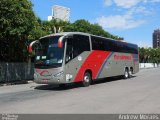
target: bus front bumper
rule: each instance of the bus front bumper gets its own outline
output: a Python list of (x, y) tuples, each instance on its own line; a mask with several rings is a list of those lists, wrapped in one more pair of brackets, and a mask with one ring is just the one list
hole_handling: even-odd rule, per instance
[(40, 84), (65, 84), (74, 82), (73, 81), (72, 82), (68, 76), (67, 74), (67, 77), (63, 75), (61, 76), (53, 76), (43, 77), (36, 74), (34, 74), (34, 82)]
[(67, 80), (66, 81), (66, 77), (64, 75), (55, 77), (56, 76), (53, 76), (43, 77), (36, 74), (34, 74), (34, 82), (40, 84), (62, 84), (71, 83), (71, 81)]

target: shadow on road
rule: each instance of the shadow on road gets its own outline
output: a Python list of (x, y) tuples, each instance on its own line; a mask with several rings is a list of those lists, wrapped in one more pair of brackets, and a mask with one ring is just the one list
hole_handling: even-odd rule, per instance
[(40, 85), (36, 87), (35, 88), (35, 89), (42, 90), (48, 90), (55, 91), (59, 91), (64, 90), (62, 91), (71, 89), (75, 88), (79, 87), (75, 84), (66, 84), (65, 86), (61, 87), (58, 85)]
[[(45, 90), (58, 91), (71, 90), (69, 89), (81, 88), (82, 87), (80, 83), (74, 83), (70, 84), (66, 84), (66, 85), (62, 87), (58, 85), (40, 85), (34, 88), (34, 89), (41, 90)], [(133, 76), (132, 78), (128, 79), (122, 79), (124, 78), (117, 76), (119, 77), (111, 77), (100, 79), (96, 79), (98, 80), (93, 81), (91, 85), (101, 84), (111, 82), (122, 80), (130, 80), (135, 77), (137, 76)]]
[(114, 77), (109, 77), (101, 79), (98, 79), (93, 82), (93, 85), (106, 83), (111, 82), (122, 80), (130, 80), (135, 77), (137, 76), (132, 76), (132, 78), (126, 79), (125, 79), (121, 76), (116, 76)]

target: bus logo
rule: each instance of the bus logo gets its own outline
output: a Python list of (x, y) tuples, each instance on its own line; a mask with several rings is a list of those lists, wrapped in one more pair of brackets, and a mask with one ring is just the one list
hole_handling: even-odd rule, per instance
[(78, 56), (78, 61), (82, 61), (82, 57), (80, 56)]
[(45, 70), (41, 72), (40, 75), (43, 76), (51, 76), (49, 73), (49, 71)]

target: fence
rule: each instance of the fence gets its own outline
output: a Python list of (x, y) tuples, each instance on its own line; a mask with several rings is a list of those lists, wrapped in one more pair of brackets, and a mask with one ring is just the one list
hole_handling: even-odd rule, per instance
[(151, 68), (160, 67), (160, 63), (159, 65), (154, 63), (140, 63), (139, 67), (142, 68)]
[(0, 83), (4, 83), (17, 81), (32, 80), (33, 80), (34, 70), (34, 65), (32, 62), (31, 64), (25, 63), (0, 63)]

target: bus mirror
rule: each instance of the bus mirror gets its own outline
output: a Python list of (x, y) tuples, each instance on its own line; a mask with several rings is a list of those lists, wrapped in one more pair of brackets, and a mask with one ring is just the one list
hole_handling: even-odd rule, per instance
[(31, 55), (33, 51), (33, 46), (37, 41), (38, 40), (31, 42), (28, 48), (28, 51)]
[(58, 41), (58, 48), (62, 48), (63, 44), (63, 40), (61, 36)]

